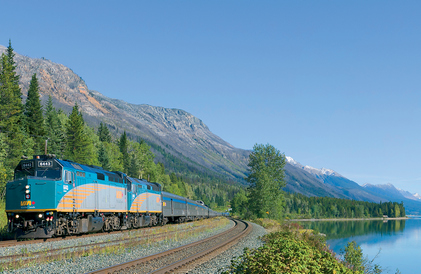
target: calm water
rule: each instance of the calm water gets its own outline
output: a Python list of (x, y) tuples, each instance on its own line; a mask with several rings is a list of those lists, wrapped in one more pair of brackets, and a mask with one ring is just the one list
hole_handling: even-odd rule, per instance
[(403, 274), (421, 273), (421, 217), (417, 217), (406, 220), (393, 220), (385, 222), (381, 221), (337, 221), (315, 222), (302, 222), (303, 227), (315, 229), (327, 235), (327, 242), (331, 249), (340, 254), (349, 241), (356, 241), (361, 247), (364, 254), (371, 260), (380, 252), (380, 253), (374, 261), (374, 263), (382, 266), (386, 273), (395, 273), (397, 268)]

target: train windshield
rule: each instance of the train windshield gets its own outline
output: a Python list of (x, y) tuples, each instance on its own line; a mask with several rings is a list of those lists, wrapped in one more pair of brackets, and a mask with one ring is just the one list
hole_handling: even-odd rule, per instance
[(35, 176), (35, 168), (34, 163), (31, 159), (31, 161), (21, 161), (15, 170), (15, 180), (21, 179), (26, 177), (29, 176)]
[(22, 161), (15, 170), (15, 180), (23, 178), (30, 176), (42, 178), (53, 179), (61, 179), (61, 166), (57, 164), (55, 160), (49, 159), (51, 160), (32, 160)]

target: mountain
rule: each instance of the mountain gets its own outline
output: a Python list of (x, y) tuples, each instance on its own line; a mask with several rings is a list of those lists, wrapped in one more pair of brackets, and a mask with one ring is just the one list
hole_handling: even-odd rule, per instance
[(348, 179), (344, 177), (338, 173), (332, 170), (323, 168), (321, 169), (317, 169), (313, 167), (308, 166), (304, 166), (299, 163), (292, 158), (287, 156), (286, 159), (288, 163), (297, 169), (310, 175), (312, 178), (322, 182), (325, 187), (329, 187), (331, 193), (337, 194), (330, 197), (344, 198), (356, 200), (360, 200), (374, 202), (386, 201), (386, 200), (367, 192), (364, 188), (355, 182)]
[(398, 189), (391, 184), (382, 184), (376, 185), (366, 184), (362, 186), (369, 192), (382, 197), (389, 200), (394, 200), (399, 199), (404, 200), (402, 199), (407, 199)]
[[(82, 78), (67, 67), (44, 58), (32, 58), (15, 53), (15, 58), (24, 100), (26, 100), (27, 93), (32, 75), (37, 73), (41, 99), (44, 103), (51, 95), (55, 107), (69, 113), (76, 102), (87, 123), (95, 128), (101, 122), (106, 123), (110, 130), (118, 137), (125, 130), (128, 136), (135, 139), (141, 138), (147, 141), (152, 147), (158, 161), (164, 162), (165, 166), (171, 170), (176, 171), (182, 169), (193, 174), (216, 175), (231, 180), (243, 183), (247, 173), (247, 164), (250, 151), (236, 148), (211, 132), (203, 121), (184, 110), (159, 107), (142, 104), (133, 104), (116, 99), (109, 98), (97, 91), (90, 90)], [(286, 191), (302, 193), (307, 196), (326, 196), (375, 202), (401, 199), (415, 211), (421, 208), (418, 195), (393, 191), (388, 188), (363, 187), (330, 169), (318, 169), (308, 166), (304, 166), (287, 156), (287, 162), (285, 166)], [(0, 45), (0, 54), (5, 52), (6, 48)]]
[(365, 184), (363, 187), (370, 193), (379, 197), (386, 200), (399, 203), (402, 202), (404, 203), (407, 213), (414, 214), (418, 215), (421, 214), (421, 203), (417, 196), (411, 194), (407, 191), (402, 190), (397, 188), (391, 184), (381, 184), (377, 185)]
[[(130, 137), (139, 137), (163, 149), (155, 151), (157, 157), (163, 159), (165, 155), (173, 155), (191, 169), (202, 172), (222, 175), (235, 180), (241, 180), (245, 175), (249, 151), (237, 149), (211, 132), (207, 126), (198, 118), (183, 110), (151, 106), (144, 104), (138, 105), (125, 102), (121, 100), (109, 98), (96, 91), (89, 90), (84, 80), (64, 65), (58, 64), (44, 58), (32, 58), (15, 53), (16, 71), (21, 76), (20, 81), (24, 101), (26, 97), (32, 75), (37, 73), (41, 99), (44, 103), (50, 95), (56, 108), (60, 108), (69, 113), (76, 102), (86, 122), (92, 126), (96, 126), (102, 121), (116, 134), (120, 134), (125, 130)], [(0, 54), (6, 50), (5, 46), (0, 46)]]
[(421, 196), (417, 193), (413, 194), (408, 191), (407, 191), (397, 188), (398, 191), (406, 198), (412, 200), (417, 200), (415, 201), (421, 200)]
[[(398, 189), (391, 184), (375, 185), (366, 184), (362, 186), (353, 181), (346, 178), (332, 170), (323, 168), (319, 169), (308, 166), (303, 166), (292, 158), (287, 156), (286, 158), (288, 165), (287, 163), (285, 170), (287, 175), (289, 169), (288, 164), (295, 167), (297, 171), (311, 176), (304, 177), (311, 181), (311, 184), (305, 184), (307, 189), (317, 184), (313, 181), (316, 180), (318, 185), (321, 181), (326, 186), (330, 186), (331, 189), (324, 187), (325, 195), (310, 195), (313, 193), (307, 193), (299, 188), (292, 188), (294, 179), (288, 178), (288, 184), (285, 189), (288, 191), (299, 192), (308, 196), (326, 196), (349, 199), (373, 202), (383, 202), (390, 201), (399, 203), (403, 201), (407, 213), (414, 214), (421, 214), (421, 201), (418, 194), (413, 195), (407, 191)], [(299, 185), (304, 186), (301, 182)], [(302, 182), (306, 182), (301, 178)]]

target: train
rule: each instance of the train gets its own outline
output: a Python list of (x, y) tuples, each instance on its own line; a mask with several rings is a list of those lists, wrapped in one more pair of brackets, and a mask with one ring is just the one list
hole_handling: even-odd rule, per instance
[(7, 232), (14, 233), (16, 238), (47, 238), (98, 232), (102, 231), (106, 232), (151, 226), (164, 225), (169, 222), (183, 222), (219, 216), (227, 214), (212, 210), (201, 201), (196, 201), (163, 191), (160, 184), (130, 177), (124, 173), (116, 171), (111, 172), (96, 166), (80, 164), (72, 161), (59, 159), (52, 155), (36, 155), (31, 159), (22, 159), (14, 170), (14, 180), (6, 183), (6, 212), (8, 220)]

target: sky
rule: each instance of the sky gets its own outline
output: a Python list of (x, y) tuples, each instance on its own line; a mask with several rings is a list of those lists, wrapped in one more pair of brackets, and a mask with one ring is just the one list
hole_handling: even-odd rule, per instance
[(89, 89), (98, 91), (107, 96), (132, 103), (183, 109), (201, 119), (211, 131), (235, 147), (251, 150), (255, 144), (269, 144), (304, 165), (331, 169), (360, 184), (392, 184), (408, 191), (421, 193), (420, 145), (421, 135), (420, 119), (421, 115), (421, 31), (421, 1), (303, 1), (299, 0), (269, 1), (197, 1), (19, 1), (5, 1), (1, 4), (0, 27), (0, 44), (7, 46), (10, 38), (15, 52), (34, 58), (44, 58), (67, 66), (84, 79)]

